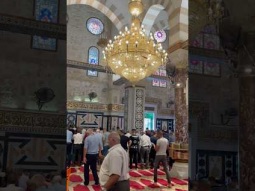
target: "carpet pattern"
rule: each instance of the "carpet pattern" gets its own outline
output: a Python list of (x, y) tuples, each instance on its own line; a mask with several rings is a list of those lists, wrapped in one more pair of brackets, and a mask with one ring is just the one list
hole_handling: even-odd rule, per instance
[[(153, 176), (154, 172), (153, 169), (148, 169), (150, 170), (145, 169), (141, 169), (135, 170), (133, 169), (129, 171), (130, 177), (130, 185), (131, 191), (141, 190), (142, 191), (152, 191), (150, 190), (157, 191), (188, 191), (188, 184), (187, 180), (182, 180), (171, 176), (171, 180), (172, 188), (167, 188), (168, 183), (167, 182), (166, 178), (165, 173), (162, 169), (158, 169), (158, 184), (154, 186)], [(94, 185), (93, 186), (94, 182), (93, 176), (94, 175), (90, 174), (90, 182), (88, 186), (84, 186), (83, 181), (83, 174), (84, 170), (83, 167), (72, 167), (70, 171), (69, 182), (69, 190), (67, 191), (100, 191), (102, 187)]]

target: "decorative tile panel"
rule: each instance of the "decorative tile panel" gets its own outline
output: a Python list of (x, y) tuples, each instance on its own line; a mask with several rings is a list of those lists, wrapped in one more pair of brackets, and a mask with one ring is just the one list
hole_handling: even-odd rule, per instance
[(110, 111), (119, 112), (123, 112), (124, 110), (124, 105), (120, 104), (106, 104), (90, 103), (82, 102), (72, 101), (68, 101), (67, 104), (67, 109), (70, 110), (81, 110), (98, 111), (103, 112)]
[(200, 173), (200, 176), (205, 177), (214, 177), (217, 179), (221, 179), (225, 180), (228, 176), (229, 175), (232, 177), (237, 177), (237, 169), (235, 165), (236, 162), (237, 152), (220, 151), (210, 150), (197, 150), (196, 161), (196, 174)]
[(58, 114), (40, 113), (36, 113), (17, 111), (10, 111), (0, 110), (0, 127), (14, 126), (17, 127), (19, 126), (20, 128), (25, 127), (42, 127), (61, 128), (66, 127), (66, 117), (67, 116)]
[(102, 115), (104, 114), (100, 113), (83, 112), (77, 112), (77, 118), (76, 123), (77, 127), (90, 128), (101, 128), (102, 126), (102, 118), (103, 120)]
[(5, 134), (6, 139), (6, 143), (7, 153), (6, 151), (3, 164), (5, 168), (20, 168), (35, 171), (62, 171), (65, 167), (65, 155), (66, 143), (65, 134), (61, 135), (34, 134), (30, 132), (31, 133), (9, 133), (9, 132)]
[(128, 101), (129, 94), (129, 90), (127, 89), (125, 89), (124, 104), (124, 130), (128, 131), (126, 130), (130, 129), (128, 127), (128, 109), (129, 99)]
[(144, 89), (136, 89), (136, 98), (135, 102), (136, 100), (135, 111), (135, 128), (139, 130), (143, 129), (144, 115)]

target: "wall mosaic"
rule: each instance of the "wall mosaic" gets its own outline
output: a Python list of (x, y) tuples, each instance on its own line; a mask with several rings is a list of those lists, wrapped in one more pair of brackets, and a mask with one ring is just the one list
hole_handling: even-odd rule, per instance
[(76, 115), (76, 125), (77, 127), (90, 128), (101, 128), (102, 126), (102, 122), (103, 118), (102, 117), (103, 113), (99, 113), (83, 112), (77, 112)]
[(135, 109), (135, 128), (140, 130), (143, 129), (144, 115), (144, 91), (146, 90), (142, 89), (137, 89), (135, 90), (136, 95), (136, 99), (135, 102), (136, 100)]
[(120, 127), (120, 129), (123, 129), (124, 127), (124, 120), (123, 116), (119, 116), (106, 114), (102, 112), (98, 112), (74, 111), (69, 111), (67, 115), (67, 125), (69, 126), (71, 125), (76, 127), (89, 128), (107, 128), (107, 130), (116, 130), (116, 127)]
[(199, 172), (200, 177), (214, 177), (217, 179), (225, 180), (228, 177), (238, 177), (237, 170), (236, 162), (237, 158), (237, 152), (218, 151), (204, 150), (197, 150), (196, 170), (196, 174), (198, 174)]
[(0, 110), (0, 128), (4, 128), (8, 126), (19, 127), (21, 128), (26, 127), (26, 128), (33, 127), (39, 128), (40, 127), (62, 128), (66, 128), (66, 117), (67, 116), (58, 114), (40, 113), (25, 112), (19, 111), (12, 111)]
[(128, 106), (129, 104), (128, 102), (129, 98), (128, 100), (129, 94), (129, 90), (127, 89), (125, 89), (124, 105), (124, 129), (127, 130), (128, 130)]
[(62, 154), (65, 153), (66, 143), (65, 136), (64, 132), (62, 135), (38, 134), (34, 134), (32, 130), (31, 132), (21, 133), (5, 132), (5, 137), (4, 139), (6, 152), (3, 153), (3, 169), (10, 168), (20, 168), (35, 171), (42, 171), (46, 172), (63, 170), (65, 166), (65, 159)]

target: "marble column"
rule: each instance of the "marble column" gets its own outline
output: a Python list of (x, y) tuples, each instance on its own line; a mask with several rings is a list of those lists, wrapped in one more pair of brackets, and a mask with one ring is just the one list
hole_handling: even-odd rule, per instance
[(138, 130), (137, 131), (143, 130), (144, 122), (144, 115), (145, 95), (145, 87), (143, 86), (126, 86), (125, 89), (125, 94), (124, 113), (124, 128), (127, 132), (128, 131), (134, 128)]
[(255, 167), (254, 169), (255, 154), (254, 150), (255, 146), (255, 93), (255, 76), (251, 77), (241, 77), (240, 80), (240, 115), (239, 138), (239, 167), (240, 171), (239, 176), (240, 184), (240, 190), (251, 191), (255, 190), (255, 186), (254, 182), (255, 178)]
[(242, 69), (239, 79), (240, 101), (240, 112), (239, 119), (240, 123), (239, 128), (239, 170), (240, 168), (239, 177), (239, 182), (240, 190), (245, 191), (251, 191), (255, 190), (255, 167), (254, 169), (255, 154), (254, 150), (255, 146), (255, 72), (253, 64), (249, 58), (247, 54), (247, 50), (254, 59), (255, 57), (255, 32), (252, 36), (248, 35), (246, 40), (246, 50), (241, 50), (239, 53), (239, 64)]
[(175, 93), (175, 136), (176, 142), (181, 143), (188, 143), (188, 114), (187, 95), (187, 69), (185, 68), (181, 68), (183, 69), (177, 69), (177, 73), (175, 77), (175, 86), (176, 84)]

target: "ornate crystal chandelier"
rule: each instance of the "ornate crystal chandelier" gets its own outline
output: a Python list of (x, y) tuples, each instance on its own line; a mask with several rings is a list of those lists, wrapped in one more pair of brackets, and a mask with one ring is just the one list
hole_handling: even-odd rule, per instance
[(132, 22), (130, 30), (126, 27), (124, 32), (120, 32), (119, 35), (114, 37), (114, 41), (110, 40), (104, 51), (103, 50), (104, 57), (108, 65), (114, 73), (119, 75), (127, 79), (133, 84), (151, 75), (157, 70), (159, 66), (164, 64), (167, 59), (167, 54), (160, 43), (155, 43), (152, 33), (148, 38), (145, 34), (145, 30), (141, 24), (140, 20), (138, 17), (143, 11), (143, 7), (142, 0), (131, 0), (129, 4), (129, 11), (132, 16)]

